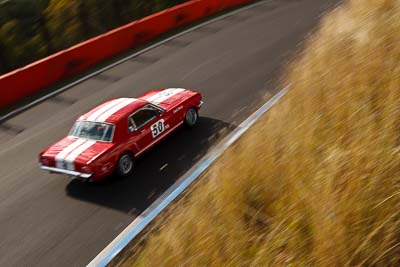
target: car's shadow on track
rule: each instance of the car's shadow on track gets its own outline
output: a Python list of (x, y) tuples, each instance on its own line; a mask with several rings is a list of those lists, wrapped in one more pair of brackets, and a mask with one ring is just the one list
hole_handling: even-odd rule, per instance
[(138, 215), (145, 209), (206, 153), (225, 132), (233, 130), (235, 126), (221, 121), (205, 117), (202, 117), (197, 126), (193, 129), (189, 129), (182, 127), (148, 152), (142, 156), (135, 162), (136, 168), (132, 177), (121, 179), (115, 176), (109, 177), (103, 181), (95, 183), (84, 183), (73, 179), (66, 187), (67, 194), (71, 197), (105, 206)]

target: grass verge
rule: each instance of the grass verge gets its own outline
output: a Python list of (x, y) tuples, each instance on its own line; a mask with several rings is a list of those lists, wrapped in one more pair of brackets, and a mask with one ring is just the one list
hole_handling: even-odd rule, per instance
[(240, 140), (230, 148), (209, 171), (203, 183), (195, 188), (188, 199), (179, 205), (155, 234), (151, 236), (141, 252), (125, 262), (125, 266), (354, 266), (398, 266), (400, 261), (400, 126), (398, 122), (400, 111), (400, 3), (396, 0), (351, 0), (326, 16), (317, 32), (307, 40), (306, 48), (289, 68), (285, 81), (292, 84), (290, 92)]

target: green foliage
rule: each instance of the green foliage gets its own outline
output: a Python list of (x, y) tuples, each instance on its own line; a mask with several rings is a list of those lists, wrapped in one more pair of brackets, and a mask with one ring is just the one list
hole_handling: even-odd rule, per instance
[(179, 4), (185, 2), (184, 0), (179, 1), (175, 0), (154, 0), (155, 4), (154, 6), (156, 10), (160, 10), (168, 8), (177, 4)]
[(17, 20), (11, 20), (6, 23), (0, 28), (0, 39), (2, 43), (2, 51), (5, 58), (2, 60), (6, 61), (2, 64), (8, 64), (4, 66), (5, 70), (10, 70), (39, 59), (45, 55), (45, 49), (43, 45), (43, 40), (39, 34), (34, 34), (27, 32), (23, 26), (23, 23), (21, 23)]
[(81, 35), (80, 24), (78, 16), (78, 5), (76, 0), (70, 1), (65, 1), (52, 0), (47, 8), (46, 8), (45, 12), (48, 22), (47, 24), (49, 28), (50, 34), (55, 45), (58, 49), (63, 49), (72, 45), (82, 40), (84, 36)]
[(23, 66), (44, 57), (117, 27), (121, 26), (132, 21), (183, 2), (188, 0), (4, 0), (0, 1), (0, 74)]

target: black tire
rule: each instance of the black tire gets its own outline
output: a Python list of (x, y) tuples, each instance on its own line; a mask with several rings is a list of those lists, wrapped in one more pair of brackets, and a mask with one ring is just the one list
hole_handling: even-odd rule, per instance
[(129, 176), (133, 173), (134, 167), (134, 158), (132, 154), (130, 153), (124, 153), (119, 159), (116, 166), (117, 174), (121, 177), (125, 177)]
[(193, 108), (189, 108), (185, 114), (184, 122), (186, 126), (190, 128), (194, 127), (197, 123), (199, 118), (198, 113), (196, 109), (192, 107)]

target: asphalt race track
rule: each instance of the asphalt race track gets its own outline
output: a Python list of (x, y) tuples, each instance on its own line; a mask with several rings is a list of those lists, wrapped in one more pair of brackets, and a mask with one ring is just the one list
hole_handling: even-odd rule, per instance
[[(41, 104), (11, 119), (0, 127), (0, 266), (82, 266), (88, 263), (138, 215), (187, 170), (219, 139), (253, 112), (271, 96), (277, 91), (277, 80), (286, 62), (300, 46), (307, 33), (316, 26), (322, 13), (337, 4), (339, 0), (276, 0), (267, 2), (197, 29), (100, 74)], [(138, 160), (134, 176), (126, 179), (111, 177), (106, 181), (98, 184), (86, 184), (61, 176), (48, 174), (38, 169), (37, 156), (40, 150), (67, 134), (74, 120), (85, 111), (110, 98), (123, 96), (134, 97), (151, 88), (174, 87), (194, 88), (203, 93), (205, 103), (201, 112), (202, 120), (194, 130), (181, 129)]]

